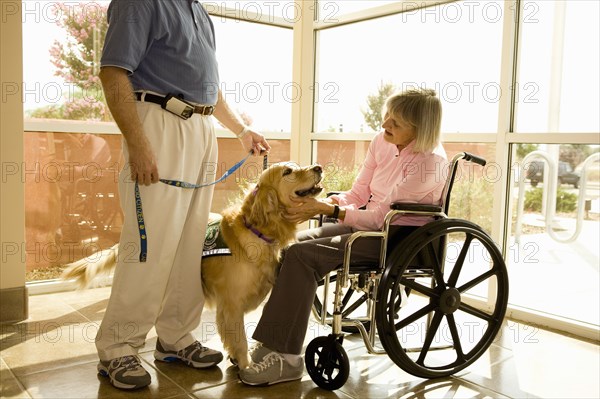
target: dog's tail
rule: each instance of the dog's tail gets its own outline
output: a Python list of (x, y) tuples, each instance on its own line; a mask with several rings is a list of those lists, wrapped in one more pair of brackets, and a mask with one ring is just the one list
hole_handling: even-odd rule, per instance
[(66, 280), (70, 280), (74, 279), (80, 289), (90, 288), (91, 284), (95, 277), (102, 275), (107, 275), (116, 267), (118, 252), (118, 243), (109, 249), (100, 251), (88, 257), (69, 264), (66, 269), (62, 272), (61, 279)]

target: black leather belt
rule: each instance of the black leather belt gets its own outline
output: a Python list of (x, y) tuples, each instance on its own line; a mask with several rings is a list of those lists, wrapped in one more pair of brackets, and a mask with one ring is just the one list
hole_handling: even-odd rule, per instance
[[(168, 98), (158, 95), (147, 93), (146, 92), (145, 97), (142, 92), (135, 92), (136, 98), (139, 101), (149, 102), (157, 104), (163, 106), (163, 105)], [(213, 114), (215, 106), (209, 105), (193, 105), (194, 109), (193, 112), (204, 116), (208, 116)]]

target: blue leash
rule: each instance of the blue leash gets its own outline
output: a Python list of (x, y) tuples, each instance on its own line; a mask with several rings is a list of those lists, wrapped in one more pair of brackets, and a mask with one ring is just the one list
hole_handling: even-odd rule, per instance
[[(142, 207), (142, 202), (140, 194), (138, 182), (136, 180), (135, 185), (135, 194), (136, 212), (138, 224), (140, 240), (140, 251), (139, 262), (146, 262), (147, 254), (147, 236)], [(242, 166), (252, 154), (251, 151), (246, 157), (227, 170), (220, 178), (213, 182), (205, 184), (194, 184), (186, 182), (166, 179), (159, 179), (159, 181), (165, 184), (186, 189), (195, 189), (216, 184), (224, 180)], [(265, 154), (263, 161), (263, 168), (266, 169), (267, 163), (267, 157)]]

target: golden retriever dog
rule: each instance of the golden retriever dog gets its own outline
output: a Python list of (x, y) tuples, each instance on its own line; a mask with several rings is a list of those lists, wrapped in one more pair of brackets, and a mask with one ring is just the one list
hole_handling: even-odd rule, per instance
[[(209, 227), (205, 244), (205, 256), (202, 261), (202, 281), (207, 305), (216, 309), (217, 328), (225, 349), (232, 361), (242, 368), (248, 367), (251, 361), (248, 352), (248, 344), (245, 332), (244, 315), (258, 307), (264, 300), (275, 282), (281, 249), (294, 241), (298, 225), (285, 219), (286, 208), (292, 205), (292, 197), (317, 196), (321, 191), (322, 168), (318, 165), (300, 167), (292, 163), (279, 163), (271, 166), (262, 173), (256, 186), (244, 195), (243, 199), (222, 212), (218, 233)], [(87, 287), (96, 275), (110, 272), (116, 263), (118, 245), (100, 255), (100, 260), (92, 263), (83, 259), (68, 266), (63, 273), (62, 279), (75, 279), (81, 287)], [(215, 241), (215, 233), (220, 234), (232, 255), (215, 256), (210, 247)], [(207, 251), (214, 256), (206, 256)]]

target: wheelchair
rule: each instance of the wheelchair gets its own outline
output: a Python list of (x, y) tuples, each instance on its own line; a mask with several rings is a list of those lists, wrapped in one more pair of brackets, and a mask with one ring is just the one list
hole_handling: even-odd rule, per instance
[[(481, 227), (467, 220), (448, 218), (448, 213), (452, 189), (460, 160), (469, 161), (485, 166), (486, 160), (463, 151), (452, 158), (444, 186), (441, 206), (401, 203), (392, 203), (381, 231), (361, 231), (353, 233), (347, 241), (342, 266), (323, 279), (313, 304), (313, 314), (320, 324), (332, 326), (332, 334), (313, 339), (305, 350), (305, 363), (307, 371), (313, 381), (323, 389), (334, 390), (343, 387), (349, 376), (349, 360), (342, 344), (346, 333), (360, 333), (368, 352), (372, 354), (387, 354), (396, 365), (414, 376), (427, 379), (447, 377), (460, 371), (472, 364), (488, 349), (502, 326), (507, 307), (509, 287), (506, 266), (499, 248)], [(363, 237), (381, 237), (380, 258), (378, 264), (358, 264), (351, 262), (353, 242)], [(390, 225), (393, 219), (404, 215), (419, 215), (433, 220), (416, 228), (398, 243), (390, 235)], [(332, 314), (328, 309), (331, 282), (335, 282)]]

